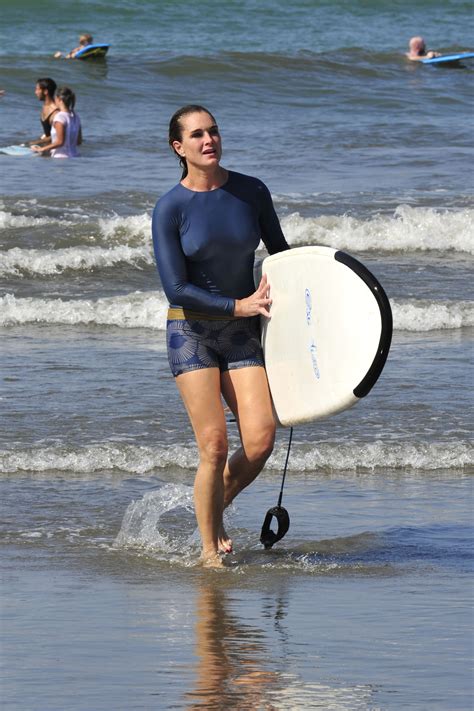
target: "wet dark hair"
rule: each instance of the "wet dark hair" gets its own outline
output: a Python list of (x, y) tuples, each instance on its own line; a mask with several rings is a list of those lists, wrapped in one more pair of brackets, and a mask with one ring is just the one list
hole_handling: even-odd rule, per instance
[(62, 100), (70, 113), (72, 113), (75, 105), (76, 98), (74, 93), (68, 86), (63, 86), (57, 90), (56, 97)]
[(39, 78), (36, 83), (43, 91), (47, 91), (50, 97), (53, 98), (57, 88), (57, 84), (53, 79), (49, 78)]
[(182, 138), (183, 127), (180, 120), (185, 116), (194, 113), (207, 113), (215, 123), (215, 119), (211, 112), (206, 108), (200, 105), (191, 104), (182, 107), (176, 111), (170, 119), (169, 128), (169, 144), (173, 151), (179, 157), (179, 163), (183, 170), (181, 180), (182, 180), (187, 176), (188, 172), (186, 159), (178, 154), (172, 145), (175, 140), (181, 142)]

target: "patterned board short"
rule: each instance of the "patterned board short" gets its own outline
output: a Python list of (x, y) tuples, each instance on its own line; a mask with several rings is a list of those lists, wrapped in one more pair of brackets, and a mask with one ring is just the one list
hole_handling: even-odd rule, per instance
[(167, 342), (168, 358), (171, 370), (175, 377), (183, 373), (198, 369), (218, 367), (221, 372), (246, 367), (264, 365), (262, 349), (260, 343), (260, 334), (259, 317), (252, 318), (207, 320), (190, 318), (182, 319), (167, 319)]

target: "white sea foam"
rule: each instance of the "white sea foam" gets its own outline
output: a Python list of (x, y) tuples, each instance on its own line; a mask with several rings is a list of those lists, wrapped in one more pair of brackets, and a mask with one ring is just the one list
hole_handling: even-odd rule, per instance
[(420, 332), (444, 329), (456, 329), (474, 326), (474, 301), (439, 301), (417, 300), (393, 300), (391, 304), (393, 313), (394, 327), (397, 330), (413, 331)]
[(348, 216), (339, 216), (303, 217), (298, 213), (294, 213), (282, 219), (282, 227), (289, 243), (293, 245), (305, 245), (318, 244), (351, 251), (401, 251), (405, 252), (435, 250), (474, 253), (473, 227), (474, 210), (442, 211), (429, 208), (414, 208), (407, 205), (400, 205), (391, 216), (377, 215), (368, 220), (363, 220)]
[(197, 449), (180, 445), (173, 445), (156, 448), (110, 443), (105, 443), (82, 448), (58, 447), (47, 447), (24, 450), (0, 452), (0, 472), (9, 473), (24, 471), (44, 472), (49, 471), (58, 471), (89, 474), (100, 471), (113, 470), (129, 473), (144, 474), (157, 469), (165, 469), (170, 467), (193, 468), (198, 458)]
[[(438, 443), (378, 441), (371, 443), (326, 443), (316, 445), (298, 444), (293, 447), (289, 463), (289, 470), (296, 472), (344, 472), (389, 470), (418, 471), (460, 470), (474, 466), (474, 447), (466, 441)], [(82, 448), (54, 446), (0, 452), (0, 473), (11, 473), (29, 471), (41, 473), (57, 471), (84, 474), (107, 471), (141, 474), (177, 467), (194, 471), (199, 457), (195, 445), (173, 445), (156, 447), (138, 446), (107, 442)], [(270, 470), (281, 471), (286, 457), (286, 446), (275, 451), (265, 466)]]
[(106, 268), (122, 263), (135, 265), (153, 263), (151, 245), (144, 244), (137, 247), (131, 247), (127, 245), (120, 245), (108, 248), (100, 247), (73, 247), (54, 250), (25, 249), (13, 248), (2, 253), (0, 257), (0, 276), (27, 274), (50, 275), (59, 274), (67, 270), (80, 271), (89, 271), (93, 269)]
[(0, 298), (0, 326), (21, 325), (31, 323), (44, 323), (62, 325), (88, 324), (106, 326), (118, 326), (122, 328), (145, 328), (163, 330), (166, 326), (167, 299), (162, 292), (135, 292), (124, 296), (108, 297), (96, 300), (72, 300), (25, 298), (19, 299), (9, 294)]
[[(141, 292), (137, 291), (123, 296), (109, 297), (96, 300), (77, 300), (17, 298), (9, 294), (0, 298), (0, 326), (8, 326), (32, 323), (44, 323), (61, 325), (88, 324), (126, 328), (144, 328), (163, 330), (166, 325), (167, 300), (163, 292)], [(429, 331), (441, 329), (458, 329), (474, 325), (474, 301), (453, 301), (397, 300), (392, 302), (395, 329), (410, 331)]]
[(140, 237), (149, 241), (151, 233), (151, 217), (147, 212), (142, 214), (123, 217), (118, 215), (106, 218), (99, 218), (98, 223), (101, 234), (107, 239), (122, 237), (128, 238), (131, 236)]
[[(52, 227), (59, 225), (82, 225), (86, 222), (90, 225), (96, 223), (100, 234), (107, 239), (123, 236), (127, 237), (136, 236), (149, 238), (151, 229), (151, 214), (145, 213), (128, 216), (122, 216), (115, 214), (108, 217), (96, 217), (76, 211), (72, 213), (70, 211), (65, 218), (64, 209), (56, 215), (41, 216), (28, 214), (16, 214), (0, 208), (0, 229), (33, 227), (48, 225)], [(35, 211), (41, 213), (41, 206), (35, 205)], [(46, 208), (50, 212), (52, 208)]]
[(70, 222), (63, 219), (48, 217), (40, 217), (28, 215), (16, 215), (4, 210), (0, 210), (0, 229), (16, 228), (35, 227), (42, 225), (72, 224)]

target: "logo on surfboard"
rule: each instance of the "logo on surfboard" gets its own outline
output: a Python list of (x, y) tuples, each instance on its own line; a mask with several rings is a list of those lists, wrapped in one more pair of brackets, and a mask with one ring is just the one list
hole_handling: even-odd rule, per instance
[[(320, 372), (318, 364), (317, 355), (317, 347), (315, 343), (314, 336), (310, 341), (309, 349), (313, 370), (315, 375), (317, 379), (320, 379)], [(306, 316), (306, 320), (308, 327), (312, 325), (312, 299), (310, 290), (306, 287), (305, 292)]]

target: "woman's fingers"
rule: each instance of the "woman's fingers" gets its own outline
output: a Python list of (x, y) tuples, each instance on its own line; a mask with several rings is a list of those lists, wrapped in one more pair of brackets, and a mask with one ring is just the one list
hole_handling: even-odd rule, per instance
[(270, 289), (268, 284), (266, 275), (264, 274), (261, 279), (259, 284), (255, 292), (247, 298), (240, 300), (236, 300), (235, 315), (241, 317), (249, 317), (257, 315), (261, 315), (270, 318), (269, 308), (272, 302), (272, 301), (269, 295)]
[(257, 293), (260, 293), (265, 295), (268, 296), (269, 292), (269, 287), (266, 274), (263, 274), (260, 281), (259, 285), (257, 289)]

